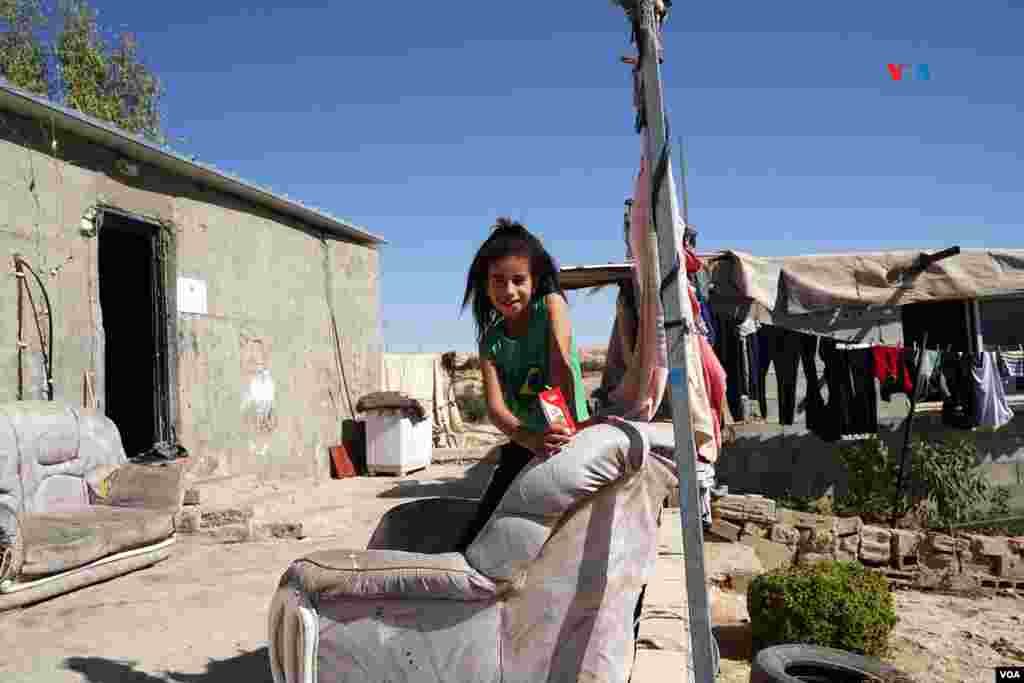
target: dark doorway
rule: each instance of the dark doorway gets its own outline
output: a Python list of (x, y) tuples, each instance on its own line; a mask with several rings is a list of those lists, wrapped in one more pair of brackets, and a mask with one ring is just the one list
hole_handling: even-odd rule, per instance
[(161, 333), (165, 295), (163, 289), (157, 227), (112, 211), (104, 211), (99, 232), (99, 284), (105, 341), (105, 414), (118, 426), (127, 456), (134, 456), (149, 449), (154, 443), (164, 438), (166, 403), (164, 359), (166, 355), (165, 335)]

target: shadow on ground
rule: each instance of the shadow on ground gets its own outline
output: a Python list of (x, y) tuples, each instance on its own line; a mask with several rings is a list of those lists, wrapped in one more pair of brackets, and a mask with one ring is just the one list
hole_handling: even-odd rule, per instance
[(476, 463), (469, 468), (461, 478), (449, 477), (420, 481), (416, 480), (403, 480), (399, 482), (392, 488), (378, 494), (378, 498), (400, 498), (404, 499), (442, 497), (479, 498), (489, 482), (494, 470), (494, 462), (484, 460)]
[(264, 648), (222, 660), (209, 660), (206, 673), (194, 674), (175, 672), (164, 672), (161, 676), (135, 670), (137, 662), (126, 660), (114, 660), (98, 657), (73, 657), (65, 659), (63, 668), (81, 674), (85, 683), (165, 683), (169, 682), (182, 683), (226, 683), (232, 681), (243, 681), (247, 683), (274, 683), (269, 667), (268, 648)]

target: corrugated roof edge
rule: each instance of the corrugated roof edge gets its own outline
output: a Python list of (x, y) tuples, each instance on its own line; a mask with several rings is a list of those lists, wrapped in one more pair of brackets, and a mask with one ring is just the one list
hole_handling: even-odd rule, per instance
[(0, 105), (18, 114), (33, 118), (53, 118), (54, 122), (62, 128), (93, 142), (112, 148), (130, 158), (206, 184), (214, 188), (290, 216), (331, 233), (369, 244), (387, 244), (386, 240), (346, 221), (267, 189), (248, 182), (209, 165), (191, 160), (173, 151), (104, 122), (15, 87), (0, 76)]

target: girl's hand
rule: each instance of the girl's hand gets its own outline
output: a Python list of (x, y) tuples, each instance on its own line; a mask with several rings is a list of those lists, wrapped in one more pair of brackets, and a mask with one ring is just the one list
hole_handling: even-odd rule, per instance
[(567, 445), (571, 440), (572, 436), (568, 426), (561, 424), (557, 424), (549, 427), (545, 432), (536, 432), (531, 434), (526, 445), (536, 456), (547, 458), (559, 452), (563, 446)]

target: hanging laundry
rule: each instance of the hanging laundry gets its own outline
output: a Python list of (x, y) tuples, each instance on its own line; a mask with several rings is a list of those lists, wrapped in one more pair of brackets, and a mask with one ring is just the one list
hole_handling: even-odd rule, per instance
[(977, 396), (974, 386), (972, 354), (953, 352), (944, 355), (942, 361), (942, 373), (950, 396), (943, 402), (942, 420), (945, 425), (960, 429), (974, 429), (977, 425), (977, 415), (976, 406)]
[(821, 394), (821, 381), (818, 376), (816, 358), (818, 353), (819, 337), (808, 334), (800, 334), (800, 347), (801, 363), (803, 367), (806, 386), (805, 411), (805, 423), (808, 429), (826, 441), (835, 441), (838, 437), (838, 431), (828, 429), (835, 422), (829, 420), (826, 413), (826, 406)]
[(921, 402), (944, 401), (949, 397), (949, 391), (944, 380), (941, 369), (942, 363), (942, 352), (935, 350), (922, 350), (918, 354), (920, 358), (919, 363), (914, 364), (913, 379), (921, 382), (916, 391), (916, 401)]
[(746, 419), (746, 412), (742, 397), (742, 388), (746, 374), (746, 362), (745, 357), (742, 353), (742, 339), (735, 319), (723, 316), (717, 316), (717, 324), (715, 352), (726, 372), (727, 380), (727, 402), (733, 419), (740, 423)]
[(700, 358), (702, 364), (706, 390), (711, 413), (715, 426), (715, 438), (716, 446), (720, 450), (722, 446), (721, 427), (723, 420), (723, 411), (726, 395), (726, 373), (707, 338), (700, 336), (698, 338)]
[(802, 348), (802, 333), (774, 326), (762, 326), (758, 333), (758, 345), (760, 349), (761, 364), (759, 371), (762, 392), (759, 397), (763, 414), (766, 409), (766, 389), (765, 384), (769, 365), (774, 363), (776, 376), (780, 423), (784, 425), (794, 425), (796, 406), (796, 392), (797, 378)]
[[(758, 400), (765, 394), (762, 377), (761, 364), (765, 361), (761, 361), (758, 339), (757, 335), (748, 336), (746, 345), (748, 374), (747, 392), (749, 397), (753, 400)], [(763, 403), (761, 403), (761, 414), (762, 418), (766, 417)]]
[(1014, 415), (1007, 402), (1002, 380), (997, 367), (996, 354), (992, 352), (985, 352), (980, 354), (976, 354), (971, 366), (972, 376), (976, 398), (975, 409), (976, 413), (975, 420), (978, 426), (999, 429), (1010, 421)]
[(1009, 376), (1005, 384), (1007, 391), (1013, 393), (1024, 392), (1024, 350), (1010, 350), (998, 352)]
[(829, 397), (825, 414), (830, 422), (822, 430), (828, 436), (838, 437), (878, 433), (877, 396), (875, 388), (874, 359), (871, 349), (838, 349), (836, 339), (821, 339), (819, 352), (825, 364), (825, 375), (829, 392)]
[(880, 384), (880, 394), (882, 399), (890, 403), (893, 393), (903, 393), (909, 396), (913, 390), (913, 381), (908, 371), (904, 350), (900, 347), (886, 346), (877, 346), (872, 349), (874, 364), (874, 373)]

